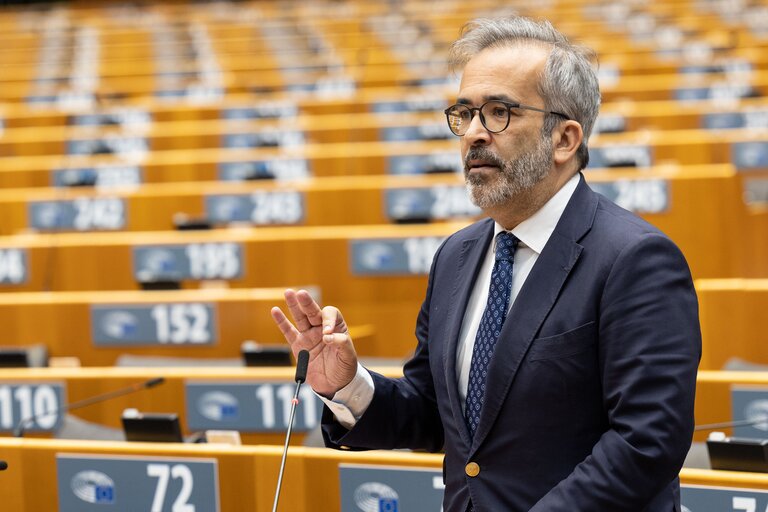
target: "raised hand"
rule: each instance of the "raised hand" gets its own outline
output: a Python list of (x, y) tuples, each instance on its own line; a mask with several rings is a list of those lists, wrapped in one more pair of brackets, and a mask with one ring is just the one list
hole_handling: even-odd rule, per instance
[(281, 309), (277, 307), (272, 308), (271, 315), (296, 356), (300, 350), (307, 349), (310, 355), (307, 377), (307, 381), (316, 392), (329, 398), (354, 379), (357, 369), (357, 356), (345, 322), (341, 313), (336, 307), (328, 306), (321, 309), (308, 292), (304, 290), (295, 291), (290, 289), (285, 292), (286, 305), (295, 323), (291, 323)]

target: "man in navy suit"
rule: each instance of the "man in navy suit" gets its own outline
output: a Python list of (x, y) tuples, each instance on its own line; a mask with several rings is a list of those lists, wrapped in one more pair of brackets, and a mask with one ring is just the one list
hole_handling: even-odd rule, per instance
[(588, 164), (587, 141), (601, 102), (589, 52), (571, 44), (548, 23), (514, 17), (470, 22), (451, 49), (451, 63), (463, 72), (456, 104), (445, 110), (450, 128), (460, 139), (468, 193), (488, 217), (450, 236), (436, 252), (416, 328), (417, 346), (400, 379), (387, 379), (360, 366), (342, 314), (333, 306), (319, 307), (306, 291), (285, 292), (293, 323), (276, 307), (271, 314), (294, 350), (310, 350), (308, 382), (325, 399), (324, 434), (328, 445), (375, 449), (408, 448), (444, 452), (445, 511), (567, 512), (680, 511), (678, 475), (692, 438), (695, 380), (701, 347), (697, 302), (688, 266), (678, 248), (660, 231), (590, 190), (580, 171)]

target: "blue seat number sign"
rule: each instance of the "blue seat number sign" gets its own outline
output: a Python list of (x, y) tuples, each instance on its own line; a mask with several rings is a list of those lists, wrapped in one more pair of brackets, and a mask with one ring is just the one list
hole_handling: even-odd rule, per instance
[(227, 243), (196, 243), (177, 245), (159, 245), (137, 246), (133, 248), (133, 265), (134, 275), (138, 281), (144, 282), (159, 281), (178, 281), (186, 279), (198, 280), (215, 279), (235, 279), (243, 276), (243, 249), (241, 244), (225, 242)]
[(35, 431), (54, 431), (60, 426), (62, 417), (58, 410), (65, 405), (65, 393), (64, 386), (60, 383), (44, 383), (34, 384), (7, 382), (0, 382), (0, 430), (8, 432), (13, 431), (20, 423), (24, 421), (23, 430), (28, 432)]
[(73, 454), (58, 454), (56, 458), (59, 512), (120, 511), (175, 512), (220, 511), (217, 461), (213, 459), (136, 457), (132, 456), (96, 456)]
[(215, 305), (210, 303), (182, 303), (159, 303), (146, 305), (120, 304), (91, 306), (91, 330), (93, 343), (97, 346), (163, 346), (214, 345), (218, 337)]
[(352, 464), (340, 464), (339, 471), (341, 490), (341, 512), (371, 511), (382, 512), (417, 511), (441, 511), (444, 489), (442, 473), (440, 469), (404, 467), (387, 467)]
[[(221, 429), (248, 432), (284, 432), (288, 425), (292, 400), (295, 390), (295, 382), (236, 382), (230, 383), (197, 381), (186, 383), (186, 399), (187, 425), (193, 430)], [(299, 432), (311, 430), (319, 425), (322, 408), (322, 403), (307, 385), (301, 387), (294, 423), (294, 430)]]

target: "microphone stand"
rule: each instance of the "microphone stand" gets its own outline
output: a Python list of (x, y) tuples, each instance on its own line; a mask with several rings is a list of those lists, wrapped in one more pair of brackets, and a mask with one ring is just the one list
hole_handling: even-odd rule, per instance
[(139, 383), (133, 384), (130, 386), (81, 400), (70, 404), (66, 404), (59, 408), (39, 414), (33, 415), (20, 420), (13, 432), (13, 437), (23, 437), (24, 432), (31, 422), (45, 416), (77, 409), (144, 389), (148, 389), (158, 385), (164, 382), (164, 377), (158, 377)]
[(295, 378), (296, 386), (293, 398), (291, 404), (290, 416), (287, 430), (275, 495), (272, 512), (277, 512), (279, 498), (289, 444), (297, 405), (299, 404), (298, 396), (301, 385), (306, 379), (309, 356), (309, 353), (306, 349), (299, 352), (297, 359), (297, 368)]

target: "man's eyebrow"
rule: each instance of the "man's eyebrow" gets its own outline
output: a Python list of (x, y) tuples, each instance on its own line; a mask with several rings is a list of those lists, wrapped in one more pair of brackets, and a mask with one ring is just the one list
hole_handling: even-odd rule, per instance
[(519, 103), (507, 95), (503, 94), (498, 94), (496, 95), (492, 95), (484, 97), (485, 101), (503, 101), (511, 103)]
[[(513, 99), (505, 94), (495, 94), (491, 95), (483, 96), (483, 102), (492, 101), (503, 101), (511, 103), (519, 103)], [(466, 98), (457, 98), (457, 104), (468, 105), (473, 105), (472, 101)]]

